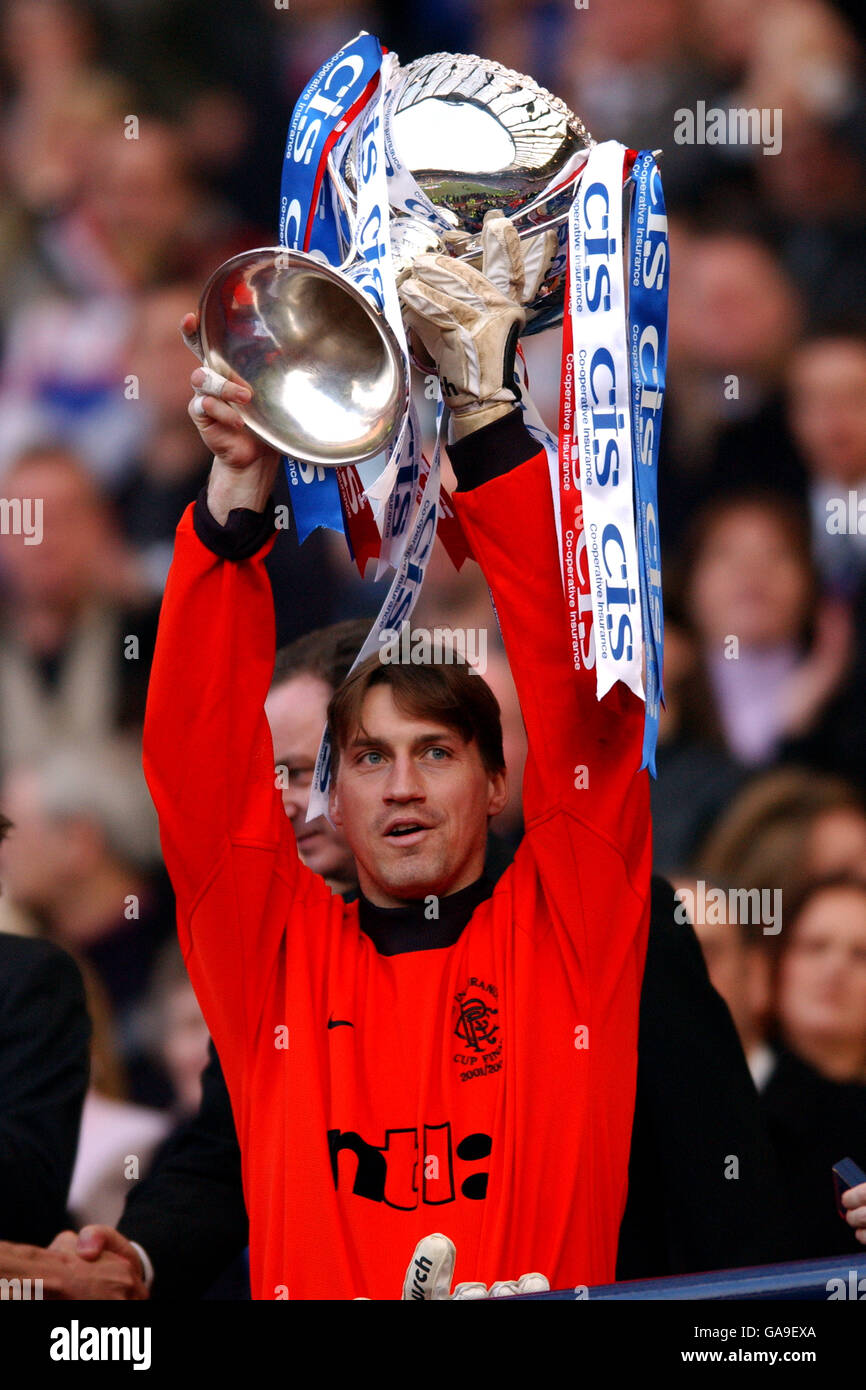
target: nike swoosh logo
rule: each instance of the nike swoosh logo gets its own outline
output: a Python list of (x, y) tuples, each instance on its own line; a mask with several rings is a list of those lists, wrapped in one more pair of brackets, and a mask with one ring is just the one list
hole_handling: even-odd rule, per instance
[(335, 1020), (330, 1016), (327, 1025), (328, 1030), (342, 1026), (355, 1027), (352, 1022), (345, 1020)]

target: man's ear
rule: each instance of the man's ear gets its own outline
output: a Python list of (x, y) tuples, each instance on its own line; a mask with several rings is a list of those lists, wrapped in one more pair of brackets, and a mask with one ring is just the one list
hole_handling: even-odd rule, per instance
[(508, 799), (508, 786), (507, 771), (503, 769), (497, 773), (489, 774), (489, 782), (490, 792), (488, 804), (488, 817), (494, 817), (503, 809)]
[(339, 802), (336, 784), (336, 778), (332, 778), (329, 785), (328, 800), (328, 818), (334, 828), (342, 829), (342, 818), (340, 812)]

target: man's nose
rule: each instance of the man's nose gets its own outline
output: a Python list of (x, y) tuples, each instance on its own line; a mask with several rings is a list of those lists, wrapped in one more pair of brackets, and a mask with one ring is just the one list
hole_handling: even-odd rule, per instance
[(384, 794), (386, 800), (397, 801), (409, 801), (423, 798), (425, 794), (423, 778), (414, 758), (410, 756), (402, 757), (397, 756), (392, 762), (386, 782)]
[(847, 976), (853, 962), (848, 952), (843, 946), (830, 952), (825, 962), (825, 976), (834, 981)]
[(282, 801), (286, 815), (294, 822), (298, 821), (303, 822), (306, 816), (309, 799), (309, 788), (301, 788), (291, 783), (282, 789)]

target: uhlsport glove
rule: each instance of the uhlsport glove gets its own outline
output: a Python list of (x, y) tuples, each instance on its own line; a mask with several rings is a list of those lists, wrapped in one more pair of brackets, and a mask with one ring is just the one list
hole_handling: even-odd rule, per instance
[(444, 398), (452, 413), (454, 436), (460, 438), (514, 409), (520, 394), (514, 380), (514, 361), (518, 338), (526, 319), (522, 305), (534, 299), (555, 247), (555, 233), (540, 234), (526, 243), (526, 252), (511, 222), (500, 214), (487, 213), (482, 229), (482, 270), (448, 255), (422, 254), (414, 263), (411, 275), (398, 287), (406, 325), (421, 342), (436, 366)]
[(499, 1281), (488, 1287), (480, 1282), (460, 1283), (451, 1293), (451, 1284), (457, 1252), (452, 1241), (442, 1234), (436, 1233), (423, 1238), (417, 1245), (404, 1281), (402, 1299), (416, 1301), (446, 1300), (463, 1301), (511, 1296), (520, 1293), (547, 1292), (550, 1284), (543, 1275), (537, 1273), (525, 1274), (517, 1281)]

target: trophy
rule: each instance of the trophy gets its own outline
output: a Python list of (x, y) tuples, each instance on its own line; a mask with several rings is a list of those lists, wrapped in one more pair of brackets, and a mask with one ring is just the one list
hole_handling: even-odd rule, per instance
[[(253, 400), (239, 412), (252, 430), (287, 457), (293, 509), (301, 538), (317, 525), (343, 526), (352, 554), (395, 569), (394, 579), (359, 659), (374, 649), (382, 632), (409, 621), (448, 496), (442, 491), (439, 458), (445, 417), (441, 400), (434, 453), (422, 485), (420, 430), (409, 390), (410, 355), (397, 290), (422, 254), (447, 254), (481, 268), (482, 223), (490, 212), (508, 218), (521, 241), (533, 297), (525, 306), (525, 335), (563, 323), (558, 431), (552, 435), (525, 392), (515, 390), (524, 425), (547, 455), (563, 578), (565, 634), (576, 669), (595, 667), (598, 698), (620, 681), (647, 702), (642, 766), (653, 768), (661, 689), (663, 631), (656, 475), (666, 366), (669, 259), (667, 220), (655, 150), (630, 150), (615, 140), (597, 144), (567, 105), (526, 76), (475, 55), (433, 53), (403, 67), (373, 36), (363, 32), (326, 62), (309, 81), (292, 114), (283, 169), (279, 246), (248, 251), (219, 267), (206, 286), (200, 306), (200, 354), (210, 368), (251, 388)], [(330, 762), (325, 738), (317, 762), (310, 815), (324, 810)]]
[[(323, 255), (283, 246), (248, 250), (220, 266), (205, 286), (200, 305), (200, 351), (208, 367), (251, 388), (252, 402), (239, 410), (246, 424), (268, 444), (298, 461), (329, 467), (362, 462), (382, 453), (395, 439), (408, 407), (408, 374), (405, 354), (389, 318), (362, 290), (369, 267), (359, 252), (359, 198), (364, 159), (361, 147), (363, 122), (359, 119), (322, 159), (335, 216), (342, 262), (330, 265)], [(557, 229), (560, 254), (552, 257), (534, 301), (526, 306), (526, 335), (562, 321), (565, 290), (565, 237), (569, 209), (593, 141), (577, 115), (530, 78), (473, 55), (434, 54), (393, 70), (387, 97), (382, 103), (388, 175), (388, 244), (395, 284), (410, 273), (415, 257), (433, 251), (461, 257), (480, 267), (480, 233), (485, 214), (496, 209), (512, 221), (523, 242)], [(309, 105), (322, 111), (338, 103), (320, 93)]]

